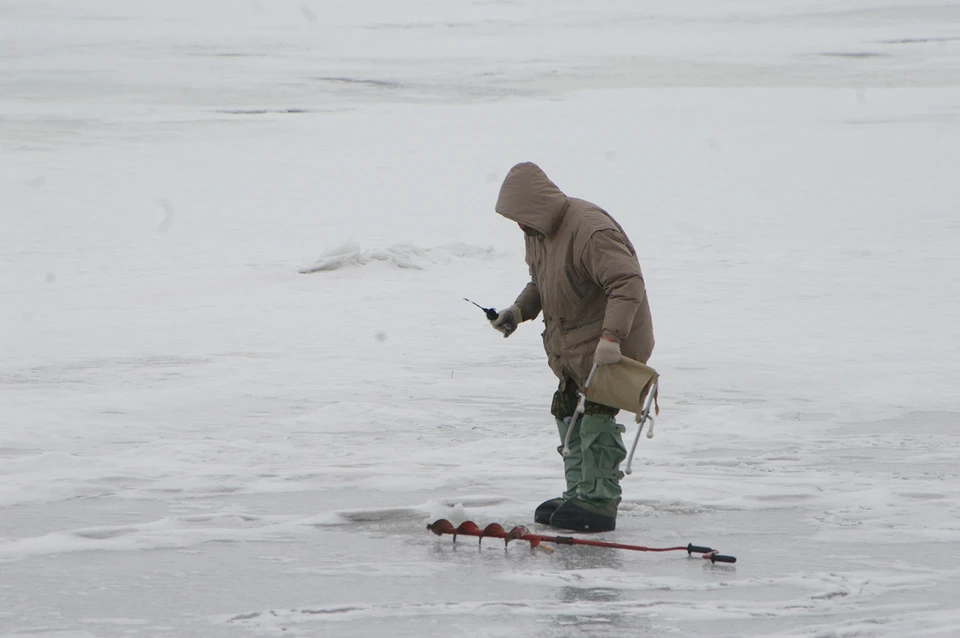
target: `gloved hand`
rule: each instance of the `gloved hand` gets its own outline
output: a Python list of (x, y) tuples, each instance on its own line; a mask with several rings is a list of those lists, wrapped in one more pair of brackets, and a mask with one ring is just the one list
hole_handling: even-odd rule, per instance
[(594, 363), (598, 366), (609, 365), (619, 363), (622, 357), (619, 343), (613, 341), (605, 337), (601, 337), (596, 348), (594, 358)]
[(491, 326), (503, 334), (505, 338), (509, 337), (517, 328), (522, 319), (522, 315), (520, 309), (515, 305), (513, 305), (499, 312), (497, 318), (490, 321)]

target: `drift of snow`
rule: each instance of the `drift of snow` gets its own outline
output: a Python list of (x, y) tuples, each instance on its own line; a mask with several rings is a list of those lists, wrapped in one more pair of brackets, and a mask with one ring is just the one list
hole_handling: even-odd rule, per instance
[(336, 270), (365, 265), (372, 262), (385, 262), (400, 268), (422, 269), (439, 264), (448, 263), (451, 259), (459, 257), (488, 257), (494, 252), (492, 248), (473, 247), (465, 244), (456, 244), (430, 249), (421, 248), (408, 244), (401, 244), (379, 249), (362, 249), (357, 242), (347, 242), (337, 247), (326, 250), (314, 264), (299, 270), (304, 274)]

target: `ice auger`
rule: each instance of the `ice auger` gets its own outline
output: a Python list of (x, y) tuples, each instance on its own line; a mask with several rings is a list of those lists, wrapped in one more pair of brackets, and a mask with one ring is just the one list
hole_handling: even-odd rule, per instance
[(533, 534), (524, 526), (515, 526), (508, 533), (499, 523), (491, 523), (481, 530), (478, 525), (471, 521), (467, 521), (456, 527), (446, 519), (440, 519), (426, 526), (428, 530), (439, 536), (446, 534), (452, 535), (455, 543), (458, 535), (478, 537), (481, 545), (484, 538), (499, 538), (504, 540), (506, 547), (511, 540), (520, 540), (529, 542), (532, 550), (542, 543), (552, 543), (560, 545), (580, 545), (648, 552), (686, 551), (689, 555), (698, 554), (714, 563), (736, 563), (737, 559), (733, 556), (719, 554), (718, 550), (707, 547), (692, 545), (661, 548), (657, 548), (575, 538), (571, 537)]

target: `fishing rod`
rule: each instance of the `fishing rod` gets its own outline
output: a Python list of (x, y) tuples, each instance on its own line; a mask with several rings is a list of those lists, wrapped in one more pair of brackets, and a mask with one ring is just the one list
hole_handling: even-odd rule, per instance
[(488, 320), (492, 321), (496, 320), (500, 316), (497, 310), (493, 308), (486, 308), (475, 302), (469, 299), (465, 298), (463, 299), (476, 306), (484, 311), (485, 315)]

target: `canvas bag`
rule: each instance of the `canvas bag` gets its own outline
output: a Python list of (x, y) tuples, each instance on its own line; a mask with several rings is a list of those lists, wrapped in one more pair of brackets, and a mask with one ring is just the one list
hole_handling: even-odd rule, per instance
[[(586, 398), (590, 401), (611, 407), (635, 413), (639, 422), (643, 405), (651, 388), (660, 376), (656, 371), (643, 363), (623, 356), (619, 363), (597, 367), (586, 391)], [(654, 393), (655, 414), (659, 414), (658, 397), (658, 389)]]

